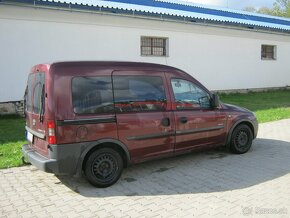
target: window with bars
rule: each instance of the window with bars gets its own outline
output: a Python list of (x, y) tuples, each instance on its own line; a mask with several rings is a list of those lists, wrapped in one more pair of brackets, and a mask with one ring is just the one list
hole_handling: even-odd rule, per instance
[(167, 43), (168, 45), (168, 38), (154, 37), (141, 37), (141, 55), (144, 56), (167, 56), (168, 54)]
[(264, 60), (276, 60), (276, 46), (272, 45), (262, 45), (261, 48), (261, 59)]

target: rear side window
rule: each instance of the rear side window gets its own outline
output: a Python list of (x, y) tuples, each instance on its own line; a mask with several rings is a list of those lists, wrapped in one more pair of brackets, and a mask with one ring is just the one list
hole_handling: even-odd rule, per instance
[(75, 113), (80, 114), (88, 114), (105, 113), (109, 113), (114, 112), (113, 96), (112, 89), (111, 76), (98, 76), (96, 77), (77, 77), (73, 78), (72, 83), (72, 93), (73, 109)]
[(27, 84), (27, 88), (25, 96), (26, 107), (26, 111), (36, 113), (34, 114), (39, 114), (44, 112), (44, 107), (45, 95), (44, 97), (45, 89), (45, 73), (33, 73), (29, 75)]
[(131, 112), (153, 111), (164, 110), (166, 107), (166, 98), (162, 78), (154, 76), (114, 76), (113, 79), (114, 91), (115, 103), (115, 107), (117, 112)]

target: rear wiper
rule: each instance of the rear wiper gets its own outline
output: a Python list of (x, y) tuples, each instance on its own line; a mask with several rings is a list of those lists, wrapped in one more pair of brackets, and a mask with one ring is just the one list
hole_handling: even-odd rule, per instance
[(41, 104), (40, 113), (40, 117), (39, 115), (40, 122), (43, 122), (44, 108), (45, 104), (44, 106), (45, 99), (44, 101), (45, 93), (45, 88), (43, 87), (45, 87), (43, 83), (41, 94)]

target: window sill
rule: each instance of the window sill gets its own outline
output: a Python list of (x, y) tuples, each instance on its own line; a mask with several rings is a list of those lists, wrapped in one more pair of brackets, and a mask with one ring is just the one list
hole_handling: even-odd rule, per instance
[(142, 57), (154, 57), (165, 58), (170, 57), (168, 55), (164, 56), (152, 55), (139, 55)]
[(261, 58), (262, 61), (276, 61), (278, 59), (266, 58)]

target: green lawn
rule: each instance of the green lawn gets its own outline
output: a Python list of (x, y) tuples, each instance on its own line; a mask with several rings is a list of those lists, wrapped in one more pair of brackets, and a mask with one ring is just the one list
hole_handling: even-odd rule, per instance
[(21, 147), (25, 142), (26, 144), (25, 137), (25, 120), (16, 116), (0, 116), (0, 169), (5, 168), (23, 165), (21, 159), (22, 155), (21, 151)]
[(278, 120), (283, 119), (290, 118), (290, 90), (277, 90), (279, 91), (257, 92), (252, 92), (245, 94), (220, 94), (220, 100), (226, 103), (238, 105), (246, 108), (256, 113), (257, 118), (260, 123)]
[[(255, 113), (260, 123), (288, 118), (290, 118), (290, 90), (279, 90), (281, 91), (261, 92), (257, 93), (237, 94), (221, 94), (220, 98), (223, 102), (238, 105), (249, 109)], [(21, 146), (26, 143), (25, 139), (24, 130), (25, 123), (24, 119), (16, 116), (0, 116), (0, 169), (22, 165), (21, 156), (22, 158), (21, 150)]]

